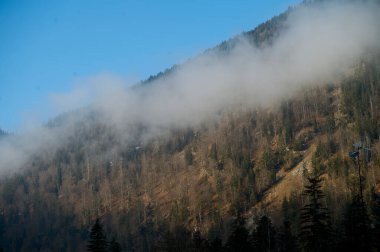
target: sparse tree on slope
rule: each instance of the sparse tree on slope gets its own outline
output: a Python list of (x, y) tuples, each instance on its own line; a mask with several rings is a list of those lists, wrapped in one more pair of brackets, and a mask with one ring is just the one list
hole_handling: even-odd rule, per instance
[(276, 232), (274, 227), (272, 224), (271, 220), (266, 216), (262, 216), (259, 221), (257, 226), (253, 234), (253, 243), (254, 251), (266, 252), (275, 251), (276, 251)]
[(313, 176), (308, 178), (309, 184), (305, 186), (305, 189), (303, 193), (308, 199), (308, 203), (303, 206), (301, 210), (301, 222), (300, 241), (303, 251), (313, 252), (320, 251), (327, 251), (331, 250), (331, 241), (330, 237), (332, 233), (330, 225), (328, 208), (322, 205), (322, 200), (325, 196), (321, 189), (322, 185), (321, 186), (322, 179), (318, 176)]
[(345, 217), (344, 222), (345, 237), (344, 238), (344, 249), (354, 251), (371, 251), (371, 237), (370, 222), (366, 207), (364, 203), (359, 196), (354, 196), (352, 203), (348, 207)]
[(104, 233), (103, 228), (98, 218), (96, 221), (96, 222), (91, 229), (90, 236), (90, 238), (87, 245), (87, 251), (94, 252), (106, 252), (107, 250), (107, 242), (106, 237)]
[(292, 233), (291, 229), (291, 225), (289, 221), (285, 220), (287, 221), (284, 221), (283, 226), (281, 232), (279, 236), (279, 251), (282, 252), (293, 252), (297, 251), (297, 244), (296, 239)]
[(243, 218), (239, 217), (238, 217), (232, 226), (232, 232), (228, 239), (228, 240), (226, 244), (226, 250), (229, 251), (249, 251), (253, 248), (252, 247), (249, 241), (249, 234), (248, 230), (244, 227), (245, 222)]
[(109, 246), (109, 251), (112, 252), (120, 252), (122, 251), (121, 246), (117, 241), (113, 238), (110, 243)]

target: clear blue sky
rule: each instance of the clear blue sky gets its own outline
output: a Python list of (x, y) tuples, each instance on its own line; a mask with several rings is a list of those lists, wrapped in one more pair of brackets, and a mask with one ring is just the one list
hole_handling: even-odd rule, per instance
[[(17, 131), (26, 117), (39, 108), (49, 106), (48, 98), (50, 93), (68, 92), (77, 78), (90, 76), (105, 72), (122, 76), (133, 76), (137, 79), (144, 79), (174, 64), (179, 63), (241, 32), (249, 30), (300, 1), (292, 0), (243, 0), (239, 1), (225, 0), (159, 0), (45, 0), (0, 0), (0, 128), (10, 131)], [(53, 115), (40, 112), (35, 115), (38, 120), (45, 121)]]

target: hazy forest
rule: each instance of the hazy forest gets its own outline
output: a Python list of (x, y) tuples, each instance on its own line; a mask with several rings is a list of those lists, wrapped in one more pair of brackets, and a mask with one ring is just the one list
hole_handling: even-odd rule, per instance
[[(250, 102), (249, 95), (230, 100), (222, 95), (209, 102), (216, 107), (198, 114), (198, 104), (188, 103), (188, 107), (194, 108), (188, 114), (177, 116), (169, 109), (170, 123), (154, 118), (154, 124), (147, 119), (119, 126), (124, 122), (108, 118), (106, 111), (93, 107), (79, 108), (51, 119), (36, 136), (41, 139), (45, 131), (59, 135), (63, 128), (66, 135), (58, 137), (60, 144), (41, 147), (25, 159), (16, 172), (9, 172), (0, 179), (0, 251), (325, 251), (380, 251), (380, 49), (360, 37), (364, 50), (359, 50), (350, 64), (330, 73), (331, 65), (300, 70), (307, 73), (297, 75), (298, 68), (285, 68), (289, 83), (298, 83), (274, 95), (271, 90), (261, 90), (266, 101)], [(263, 51), (279, 50), (277, 44), (288, 30), (292, 31), (291, 22), (300, 10), (316, 8), (328, 2), (337, 2), (334, 8), (339, 10), (340, 4), (369, 5), (372, 9), (379, 10), (379, 1), (305, 1), (298, 6), (289, 9), (252, 30), (225, 41), (200, 56), (228, 62), (227, 66), (232, 69), (236, 60), (231, 58), (241, 46)], [(196, 72), (189, 61), (184, 66), (178, 65), (137, 84), (132, 90), (153, 103), (150, 92), (180, 71)], [(16, 135), (0, 130), (0, 142), (18, 141)], [(280, 70), (264, 80), (275, 81), (274, 76), (283, 77)], [(272, 64), (269, 52), (260, 59)], [(375, 16), (376, 23), (372, 26), (379, 30), (380, 15)], [(380, 30), (368, 37), (379, 41)], [(336, 17), (340, 11), (333, 11), (329, 14)], [(306, 27), (308, 31), (314, 32), (313, 27)], [(353, 45), (346, 50), (352, 52)], [(216, 115), (208, 119), (209, 113)], [(323, 58), (329, 55), (317, 55)]]

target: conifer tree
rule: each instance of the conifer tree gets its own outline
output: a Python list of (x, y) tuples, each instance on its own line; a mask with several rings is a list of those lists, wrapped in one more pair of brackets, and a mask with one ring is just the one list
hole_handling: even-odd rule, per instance
[(355, 196), (352, 201), (347, 210), (344, 221), (344, 230), (345, 234), (344, 241), (344, 249), (354, 251), (371, 251), (371, 237), (369, 216), (368, 216), (366, 207), (360, 196)]
[(90, 234), (90, 238), (87, 244), (87, 251), (94, 252), (106, 252), (107, 250), (107, 242), (106, 237), (104, 233), (102, 225), (99, 220), (98, 218), (95, 223), (91, 229)]
[(192, 234), (192, 238), (193, 244), (195, 251), (202, 251), (203, 243), (204, 241), (202, 237), (201, 238), (201, 234), (199, 228), (195, 228), (195, 229)]
[(254, 251), (261, 251), (263, 252), (276, 251), (276, 232), (274, 227), (272, 224), (271, 220), (266, 216), (262, 216), (259, 221), (257, 226), (253, 234), (253, 243)]
[(376, 251), (380, 251), (380, 238), (379, 240), (380, 234), (380, 197), (374, 193), (373, 196), (373, 200), (372, 211), (374, 219), (375, 228), (373, 234), (373, 241)]
[(192, 148), (188, 148), (187, 150), (186, 148), (185, 155), (185, 160), (187, 165), (193, 165), (193, 155), (191, 149)]
[(281, 232), (279, 236), (279, 251), (282, 252), (293, 252), (297, 251), (297, 245), (295, 236), (292, 233), (291, 229), (291, 225), (289, 221), (285, 220), (283, 224), (283, 226)]
[(121, 246), (117, 241), (113, 238), (109, 244), (109, 251), (112, 252), (120, 252), (122, 251)]
[(223, 250), (222, 240), (218, 237), (214, 238), (209, 244), (209, 250), (212, 251), (216, 252), (220, 251), (224, 251)]
[(238, 217), (236, 221), (233, 224), (232, 229), (233, 227), (232, 232), (228, 239), (226, 246), (227, 251), (249, 251), (253, 248), (252, 247), (249, 241), (249, 234), (248, 230), (244, 227), (245, 221), (240, 217)]
[(316, 176), (308, 177), (309, 184), (305, 186), (304, 190), (303, 195), (307, 196), (308, 200), (307, 204), (304, 205), (301, 210), (301, 223), (300, 240), (303, 251), (309, 251), (313, 252), (320, 251), (328, 251), (332, 249), (331, 245), (331, 241), (330, 237), (332, 232), (331, 231), (328, 209), (322, 205), (321, 201), (325, 196), (321, 189), (322, 185), (321, 184), (322, 180), (319, 175)]

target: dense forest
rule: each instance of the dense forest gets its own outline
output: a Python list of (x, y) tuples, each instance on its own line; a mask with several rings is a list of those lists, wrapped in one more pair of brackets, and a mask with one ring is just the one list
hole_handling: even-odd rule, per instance
[[(205, 122), (197, 127), (172, 128), (169, 133), (143, 142), (138, 137), (145, 129), (140, 125), (133, 128), (137, 139), (127, 142), (119, 138), (113, 125), (97, 120), (97, 113), (93, 111), (72, 125), (73, 132), (66, 144), (55, 150), (47, 150), (33, 156), (19, 172), (0, 178), (0, 247), (5, 251), (125, 251), (380, 251), (380, 53), (370, 52), (359, 59), (353, 68), (333, 81), (305, 87), (273, 104), (251, 107), (234, 107), (223, 110), (218, 121)], [(259, 26), (255, 30), (242, 34), (254, 45), (260, 47), (269, 46), (284, 29), (284, 21), (293, 8)], [(52, 128), (59, 127), (74, 111), (51, 120), (45, 127)], [(235, 37), (210, 50), (226, 53), (234, 45)], [(181, 66), (177, 66), (140, 84), (145, 88), (155, 79), (164, 77)], [(0, 140), (6, 133), (0, 130)]]

